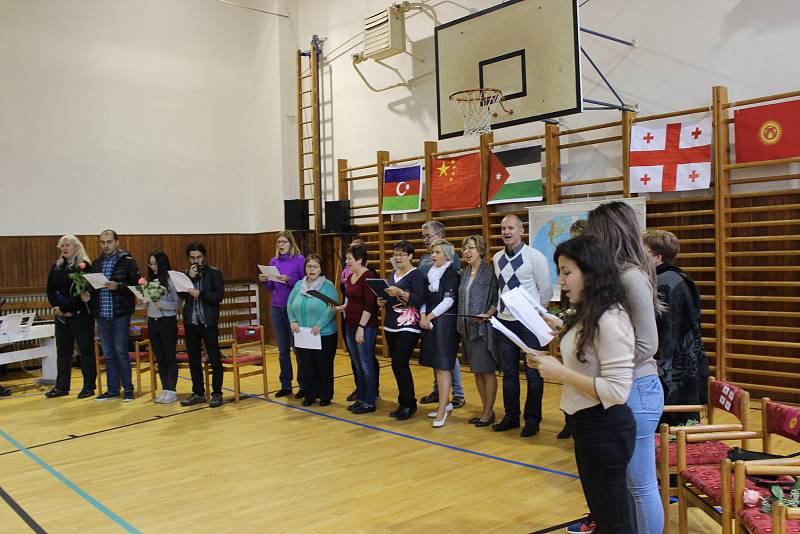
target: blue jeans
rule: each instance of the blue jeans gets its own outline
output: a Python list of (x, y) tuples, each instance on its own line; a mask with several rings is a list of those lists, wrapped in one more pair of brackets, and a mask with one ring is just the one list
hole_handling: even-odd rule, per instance
[[(461, 376), (461, 365), (459, 359), (456, 358), (454, 369), (452, 371), (452, 395), (455, 397), (464, 397), (464, 391)], [(434, 375), (433, 392), (438, 395), (438, 383), (435, 377), (436, 372), (434, 369)]]
[[(293, 371), (291, 359), (291, 349), (292, 335), (287, 309), (273, 306), (271, 312), (272, 323), (279, 351), (279, 366), (280, 368), (279, 379), (282, 389), (291, 390), (292, 386)], [(295, 357), (297, 361), (297, 379), (300, 390), (306, 390), (302, 370), (299, 359), (295, 352)]]
[[(504, 335), (500, 334), (497, 338), (497, 345), (501, 369), (503, 376), (503, 396), (505, 417), (510, 419), (519, 421), (520, 415), (520, 394), (519, 363), (522, 356), (520, 349)], [(525, 423), (538, 427), (542, 418), (542, 401), (544, 386), (544, 382), (538, 370), (525, 366), (525, 370), (527, 381), (527, 396), (524, 409), (524, 417)], [(537, 337), (518, 321), (508, 321), (500, 319), (501, 323), (511, 330), (529, 347), (533, 349), (541, 349)]]
[(131, 378), (131, 366), (128, 348), (130, 321), (131, 316), (123, 316), (111, 318), (97, 318), (97, 325), (103, 354), (106, 366), (107, 380), (107, 391), (113, 393), (118, 393), (121, 385), (125, 392), (133, 392), (134, 388)]
[(356, 399), (369, 406), (375, 406), (377, 393), (377, 382), (378, 370), (375, 365), (375, 347), (377, 332), (377, 327), (364, 327), (364, 341), (361, 345), (356, 342), (355, 338), (357, 327), (345, 324), (345, 337), (346, 345), (356, 371), (357, 381), (357, 390)]
[(634, 380), (628, 402), (636, 422), (636, 443), (627, 471), (627, 485), (633, 502), (636, 532), (640, 534), (658, 534), (662, 532), (664, 521), (663, 507), (660, 498), (653, 452), (655, 448), (655, 434), (659, 420), (663, 412), (664, 400), (663, 388), (657, 375), (648, 375)]

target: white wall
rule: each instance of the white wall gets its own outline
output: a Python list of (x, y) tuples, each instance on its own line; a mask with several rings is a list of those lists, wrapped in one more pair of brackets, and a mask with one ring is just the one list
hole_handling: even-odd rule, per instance
[[(709, 105), (712, 85), (727, 85), (731, 101), (800, 89), (800, 63), (789, 58), (796, 48), (800, 17), (795, 0), (703, 0), (592, 0), (580, 9), (581, 26), (637, 42), (635, 49), (582, 33), (581, 42), (627, 103), (638, 104), (643, 115)], [(325, 38), (325, 116), (332, 121), (325, 144), (327, 195), (334, 195), (335, 158), (346, 158), (352, 166), (374, 162), (376, 150), (386, 149), (396, 158), (422, 153), (424, 140), (436, 140), (435, 77), (424, 78), (412, 89), (401, 88), (378, 93), (369, 90), (353, 69), (350, 54), (363, 50), (360, 36), (363, 18), (389, 6), (388, 0), (331, 1), (323, 0), (300, 0), (300, 35), (301, 47), (314, 32)], [(433, 21), (426, 13), (407, 14), (408, 50), (426, 60), (423, 64), (404, 54), (383, 60), (408, 79), (434, 68)], [(571, 160), (562, 161), (565, 180), (620, 175), (619, 148), (610, 151), (591, 148), (572, 152)], [(433, 8), (440, 24), (499, 3), (475, 0), (433, 0), (426, 3)], [(611, 102), (615, 101), (588, 63), (583, 59), (584, 97)], [(563, 129), (620, 119), (618, 112), (587, 111), (561, 119)], [(397, 74), (369, 60), (359, 66), (376, 89), (400, 81)], [(540, 122), (495, 131), (495, 141), (544, 132)], [(444, 149), (468, 146), (469, 140), (457, 139), (439, 142)]]
[[(280, 59), (293, 51), (296, 38), (289, 20), (205, 0), (3, 0), (0, 9), (0, 235), (93, 233), (106, 226), (125, 233), (253, 232), (280, 228), (283, 209), (273, 209), (276, 188), (280, 190), (284, 169), (282, 128), (286, 118), (281, 112)], [(250, 5), (286, 13), (288, 2), (250, 0)]]

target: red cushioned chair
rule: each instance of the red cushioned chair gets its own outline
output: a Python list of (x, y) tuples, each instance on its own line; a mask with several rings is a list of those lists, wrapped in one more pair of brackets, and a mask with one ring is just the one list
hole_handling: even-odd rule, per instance
[[(132, 365), (132, 368), (136, 370), (136, 395), (142, 395), (142, 373), (149, 373), (151, 386), (151, 399), (155, 398), (155, 394), (156, 382), (155, 378), (156, 370), (148, 336), (147, 326), (131, 325), (129, 328), (129, 342), (133, 342), (134, 346), (134, 350), (128, 354)], [(95, 339), (95, 349), (97, 376), (97, 388), (98, 394), (103, 393), (102, 384), (102, 377), (105, 370), (105, 360), (102, 353), (100, 340)]]
[[(708, 405), (668, 405), (664, 407), (664, 413), (684, 413), (699, 412), (706, 415), (708, 424), (669, 427), (665, 422), (659, 426), (659, 433), (656, 437), (656, 463), (665, 521), (663, 533), (670, 533), (669, 510), (670, 498), (677, 496), (678, 490), (670, 484), (671, 475), (677, 474), (677, 447), (675, 442), (668, 439), (681, 429), (688, 434), (727, 431), (740, 431), (748, 429), (750, 396), (747, 391), (709, 376), (707, 387)], [(726, 457), (731, 446), (718, 441), (687, 443), (686, 463), (690, 466), (705, 465), (717, 465)], [(719, 410), (732, 414), (740, 422), (733, 424), (714, 424), (715, 412)], [(660, 443), (668, 443), (667, 447), (661, 447)], [(745, 447), (744, 440), (741, 446)]]
[[(762, 452), (770, 453), (772, 434), (778, 434), (800, 443), (797, 424), (800, 419), (800, 409), (773, 402), (764, 397), (761, 401), (762, 417), (762, 432), (739, 431), (690, 434), (681, 429), (677, 433), (678, 491), (679, 507), (679, 534), (686, 534), (688, 530), (688, 507), (695, 506), (702, 510), (721, 525), (723, 534), (731, 534), (734, 515), (734, 504), (736, 495), (733, 482), (733, 464), (727, 457), (717, 466), (688, 466), (686, 459), (687, 445), (694, 442), (752, 439), (762, 439)], [(741, 493), (746, 489), (754, 490), (763, 495), (768, 495), (770, 489), (759, 485), (748, 479), (744, 478)], [(785, 460), (763, 460), (755, 462), (745, 462), (755, 465), (762, 465), (770, 463), (800, 464), (800, 459), (787, 459)], [(794, 418), (794, 427), (789, 432), (787, 422)]]
[(800, 507), (787, 508), (781, 503), (774, 503), (772, 514), (768, 514), (761, 511), (760, 503), (754, 507), (744, 506), (743, 496), (749, 476), (789, 477), (800, 478), (800, 459), (794, 459), (752, 461), (748, 462), (736, 461), (734, 468), (734, 491), (735, 495), (734, 504), (735, 532), (750, 534), (790, 534), (800, 533)]
[[(266, 348), (264, 339), (263, 326), (235, 326), (233, 340), (228, 342), (231, 346), (231, 355), (222, 354), (222, 362), (223, 372), (233, 372), (234, 379), (235, 402), (239, 403), (241, 391), (241, 378), (252, 376), (261, 375), (264, 389), (264, 397), (268, 396), (268, 389), (266, 355)], [(209, 385), (210, 365), (206, 360), (205, 367), (206, 389)], [(245, 372), (241, 372), (244, 367), (254, 368)]]

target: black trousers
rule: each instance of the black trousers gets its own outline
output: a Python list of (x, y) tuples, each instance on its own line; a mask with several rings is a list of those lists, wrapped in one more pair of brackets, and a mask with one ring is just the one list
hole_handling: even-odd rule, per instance
[(306, 398), (312, 400), (317, 399), (330, 401), (333, 397), (334, 381), (333, 371), (335, 354), (337, 347), (337, 334), (321, 336), (321, 350), (294, 347), (295, 351), (300, 360), (307, 388), (306, 393)]
[(94, 322), (86, 310), (79, 310), (71, 317), (63, 317), (55, 320), (55, 333), (57, 357), (57, 375), (55, 388), (64, 391), (69, 391), (71, 383), (72, 358), (75, 343), (77, 343), (79, 352), (79, 363), (83, 377), (83, 390), (94, 391), (97, 376), (94, 343)]
[(632, 521), (631, 499), (626, 484), (626, 471), (634, 449), (636, 437), (636, 422), (630, 409), (625, 403), (605, 409), (600, 404), (566, 416), (567, 423), (572, 432), (575, 456), (584, 495), (592, 516), (597, 524), (596, 534), (636, 534)]
[(218, 326), (208, 326), (185, 324), (185, 341), (189, 358), (189, 362), (193, 393), (200, 396), (205, 396), (204, 374), (202, 366), (201, 341), (205, 346), (205, 350), (212, 368), (212, 394), (222, 394), (223, 372), (218, 341)]
[(409, 361), (414, 349), (417, 345), (420, 335), (413, 332), (391, 332), (384, 330), (384, 336), (387, 341), (388, 349), (392, 364), (392, 368), (398, 387), (398, 402), (401, 407), (406, 407), (415, 408), (416, 404), (415, 389), (412, 374), (409, 365)]
[(177, 382), (177, 371), (176, 348), (178, 336), (177, 316), (165, 316), (154, 318), (148, 318), (148, 333), (152, 348), (158, 364), (158, 371), (163, 390), (175, 391)]

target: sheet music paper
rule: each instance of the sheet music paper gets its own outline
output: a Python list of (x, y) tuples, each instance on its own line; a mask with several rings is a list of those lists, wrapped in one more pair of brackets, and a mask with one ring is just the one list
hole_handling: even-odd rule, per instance
[(495, 317), (490, 317), (490, 324), (496, 329), (503, 334), (516, 345), (526, 353), (533, 353), (533, 349), (527, 346), (515, 333), (510, 330), (504, 325)]
[(277, 278), (280, 274), (279, 270), (274, 266), (268, 266), (257, 264), (258, 267), (262, 274), (266, 276), (269, 280), (274, 282), (283, 283), (283, 282)]
[(127, 286), (136, 297), (137, 298), (146, 302), (152, 302), (152, 299), (145, 293), (140, 290), (138, 286)]
[(104, 274), (100, 273), (86, 273), (82, 275), (90, 284), (94, 289), (100, 289), (104, 288), (106, 283), (109, 281)]
[[(517, 287), (501, 295), (501, 298), (510, 312), (529, 330), (536, 336), (541, 346), (547, 345), (554, 337), (551, 333), (552, 329), (539, 314), (536, 303), (530, 295), (521, 287)], [(540, 305), (538, 309), (543, 309)]]
[(190, 289), (194, 289), (194, 286), (191, 280), (185, 273), (172, 270), (168, 272), (170, 279), (175, 287), (176, 292), (180, 292), (185, 293)]
[(321, 350), (321, 335), (312, 335), (312, 328), (308, 327), (300, 327), (300, 331), (296, 333), (293, 333), (295, 347), (310, 349)]

